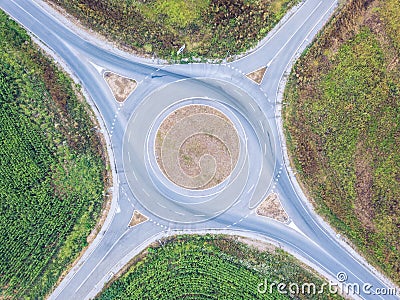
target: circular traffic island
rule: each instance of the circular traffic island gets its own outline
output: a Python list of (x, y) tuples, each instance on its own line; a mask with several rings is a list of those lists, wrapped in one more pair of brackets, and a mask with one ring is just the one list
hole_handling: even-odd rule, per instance
[(239, 137), (234, 125), (225, 114), (218, 110), (206, 105), (188, 105), (177, 109), (168, 115), (163, 121), (158, 129), (155, 141), (155, 150), (157, 159), (157, 163), (164, 175), (175, 184), (187, 189), (200, 190), (211, 188), (219, 184), (228, 178), (238, 161), (240, 146)]

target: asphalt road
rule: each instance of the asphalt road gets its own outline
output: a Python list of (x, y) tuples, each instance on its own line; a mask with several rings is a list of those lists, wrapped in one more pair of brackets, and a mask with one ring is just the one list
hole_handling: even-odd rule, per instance
[[(346, 272), (346, 283), (371, 284), (370, 294), (361, 291), (360, 297), (367, 299), (389, 299), (397, 297), (372, 295), (377, 289), (386, 287), (380, 274), (366, 266), (354, 252), (350, 251), (306, 205), (306, 200), (285, 163), (279, 128), (280, 124), (278, 96), (284, 80), (284, 74), (293, 62), (296, 56), (312, 39), (329, 17), (337, 3), (333, 0), (307, 0), (254, 50), (247, 55), (229, 64), (199, 64), (160, 66), (145, 60), (105, 49), (77, 34), (57, 18), (52, 16), (39, 0), (0, 0), (0, 7), (51, 49), (69, 68), (80, 81), (91, 98), (109, 136), (116, 177), (113, 204), (105, 225), (96, 240), (75, 268), (67, 276), (52, 294), (50, 299), (87, 299), (96, 294), (107, 280), (131, 258), (147, 245), (163, 236), (177, 232), (193, 232), (214, 229), (241, 231), (243, 235), (257, 234), (273, 240), (325, 274), (333, 278), (340, 272)], [(210, 105), (227, 112), (239, 130), (241, 149), (239, 161), (231, 176), (219, 186), (206, 191), (191, 191), (177, 187), (167, 180), (156, 166), (149, 150), (161, 115), (182, 105), (194, 103)], [(102, 76), (106, 69), (139, 81), (137, 89), (123, 104), (117, 103)], [(289, 225), (255, 215), (254, 208), (272, 191), (277, 192), (291, 220)], [(263, 66), (269, 67), (260, 86), (255, 84), (244, 75)], [(127, 226), (135, 208), (149, 217), (149, 221), (131, 228)]]

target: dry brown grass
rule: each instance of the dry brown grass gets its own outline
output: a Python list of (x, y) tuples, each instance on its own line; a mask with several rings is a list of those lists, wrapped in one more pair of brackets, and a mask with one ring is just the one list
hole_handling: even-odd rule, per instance
[(267, 68), (268, 67), (263, 67), (250, 73), (246, 74), (247, 77), (258, 84), (260, 84), (261, 83)]
[(137, 82), (133, 79), (127, 78), (111, 72), (108, 71), (104, 73), (104, 78), (109, 86), (115, 98), (118, 102), (124, 102), (127, 98), (135, 89), (137, 85)]
[[(201, 133), (190, 136), (186, 139), (179, 150), (179, 165), (176, 167), (181, 169), (186, 174), (191, 177), (197, 176), (202, 172), (199, 164), (201, 157), (207, 154), (211, 154), (216, 159), (216, 171), (213, 177), (207, 184), (195, 189), (201, 189), (210, 188), (217, 185), (227, 178), (236, 164), (238, 158), (236, 154), (239, 152), (239, 145), (226, 145), (215, 136)], [(162, 159), (162, 149), (164, 140), (171, 129), (179, 122), (185, 118), (199, 114), (213, 115), (223, 119), (232, 125), (232, 134), (237, 134), (233, 125), (225, 115), (219, 111), (211, 107), (203, 105), (188, 105), (174, 111), (163, 121), (158, 130), (155, 145), (156, 158), (161, 170), (167, 175), (164, 165), (166, 164)], [(180, 185), (181, 183), (169, 179)]]
[(136, 210), (134, 210), (131, 220), (129, 224), (130, 227), (132, 227), (147, 221), (148, 219), (148, 217), (147, 217), (138, 211)]
[(289, 218), (287, 214), (281, 204), (278, 196), (276, 193), (272, 193), (267, 196), (267, 198), (257, 207), (256, 212), (258, 215), (271, 218), (283, 223), (287, 223), (289, 220)]

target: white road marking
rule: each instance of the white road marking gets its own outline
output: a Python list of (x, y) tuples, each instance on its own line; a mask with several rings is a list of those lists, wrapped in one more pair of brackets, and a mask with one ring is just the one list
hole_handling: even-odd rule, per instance
[(256, 111), (254, 107), (251, 103), (248, 104), (252, 107), (253, 111)]
[(281, 52), (292, 39), (303, 26), (312, 16), (314, 13), (319, 7), (322, 3), (322, 1), (321, 0), (318, 4), (308, 16), (304, 21), (298, 28), (290, 37), (275, 55), (269, 62), (267, 65), (267, 67), (269, 67), (274, 59), (278, 56)]
[(99, 74), (102, 74), (105, 69), (90, 61), (88, 62), (97, 70)]
[(156, 202), (157, 204), (158, 205), (163, 208), (165, 208), (167, 207), (163, 205), (158, 202)]
[(234, 90), (234, 92), (240, 96), (242, 96), (242, 93), (237, 90)]

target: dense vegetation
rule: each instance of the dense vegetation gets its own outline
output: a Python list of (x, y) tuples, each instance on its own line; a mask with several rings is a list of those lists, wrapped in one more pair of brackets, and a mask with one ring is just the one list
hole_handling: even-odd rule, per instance
[[(265, 278), (268, 284), (275, 282), (296, 283), (300, 286), (304, 283), (313, 282), (318, 288), (324, 281), (302, 268), (294, 258), (283, 251), (278, 249), (261, 252), (234, 239), (223, 236), (205, 235), (207, 236), (177, 236), (164, 241), (162, 247), (158, 244), (151, 246), (134, 261), (132, 265), (123, 276), (112, 283), (97, 298), (102, 299), (206, 299), (290, 299), (289, 295), (280, 294), (274, 287), (270, 295), (268, 287), (266, 293), (258, 291), (259, 283), (265, 283)], [(325, 294), (313, 295), (306, 293), (293, 295), (297, 298), (308, 299), (322, 299), (339, 298), (338, 295), (328, 293), (328, 288)]]
[(89, 114), (90, 110), (86, 102), (78, 100), (75, 91), (76, 85), (45, 56), (17, 24), (0, 11), (0, 189), (0, 298), (29, 298), (34, 299), (43, 298), (57, 281), (62, 271), (68, 266), (87, 243), (86, 238), (93, 227), (103, 202), (106, 170), (100, 139), (92, 129), (94, 125)]
[(48, 0), (66, 9), (67, 12), (76, 17), (85, 25), (97, 31), (120, 44), (126, 49), (130, 49), (140, 54), (156, 55), (168, 59), (177, 59), (176, 52), (182, 45), (186, 44), (186, 49), (179, 58), (205, 57), (210, 58), (223, 58), (227, 56), (243, 52), (256, 44), (282, 17), (289, 8), (300, 1), (298, 0), (148, 0), (105, 0), (101, 1), (87, 0)]
[(345, 234), (366, 256), (372, 262), (398, 283), (400, 282), (400, 101), (400, 2), (396, 0), (350, 0), (325, 29), (323, 33), (296, 64), (290, 79), (285, 98), (287, 105), (284, 110), (288, 144), (301, 180), (315, 201), (318, 209), (337, 229)]

